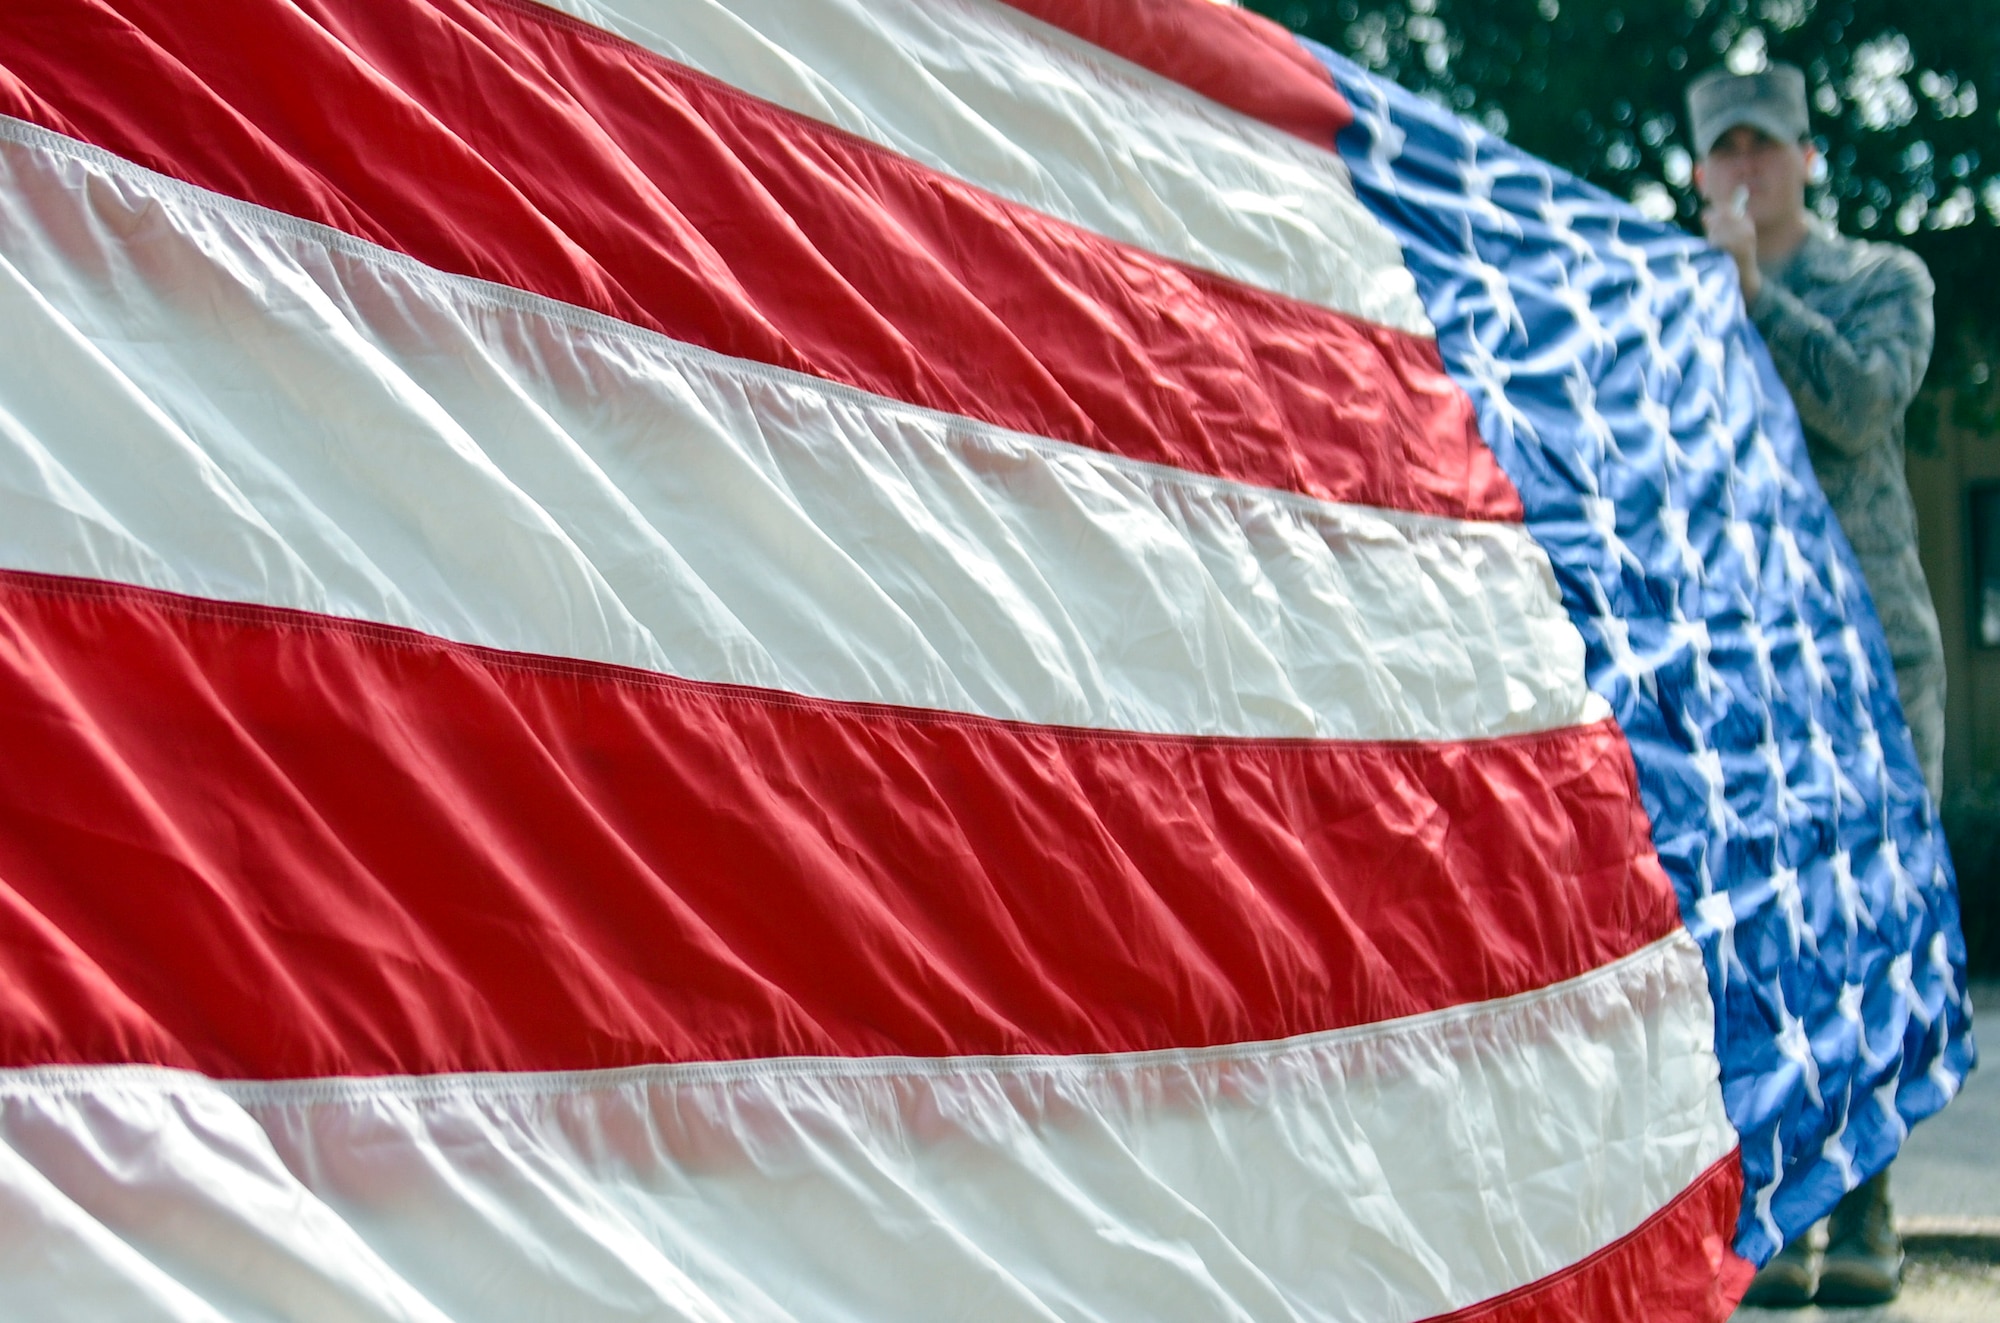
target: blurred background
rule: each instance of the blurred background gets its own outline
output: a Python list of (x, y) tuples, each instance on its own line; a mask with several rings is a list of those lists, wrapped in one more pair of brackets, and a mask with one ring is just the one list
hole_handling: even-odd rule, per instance
[(1937, 282), (1938, 343), (1925, 386), (1910, 415), (1909, 472), (1919, 515), (1921, 550), (1943, 628), (1949, 671), (1946, 825), (1959, 875), (1971, 961), (1976, 972), (2000, 976), (2000, 0), (1243, 0), (1253, 8), (1632, 202), (1648, 215), (1699, 230), (1682, 92), (1693, 76), (1718, 65), (1748, 73), (1778, 59), (1805, 69), (1824, 172), (1812, 199), (1820, 215), (1850, 235), (1905, 244), (1924, 258)]

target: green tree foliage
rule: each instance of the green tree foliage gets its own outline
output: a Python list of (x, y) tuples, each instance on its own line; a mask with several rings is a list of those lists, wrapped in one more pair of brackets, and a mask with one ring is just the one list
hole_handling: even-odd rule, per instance
[(1930, 376), (1932, 386), (1949, 386), (1963, 422), (2000, 435), (2000, 0), (1250, 0), (1251, 7), (1484, 124), (1526, 149), (1633, 201), (1648, 214), (1694, 226), (1697, 212), (1682, 93), (1692, 76), (1721, 64), (1743, 71), (1780, 59), (1806, 69), (1826, 176), (1813, 204), (1847, 233), (1905, 243), (1927, 261), (1938, 283), (1939, 347)]

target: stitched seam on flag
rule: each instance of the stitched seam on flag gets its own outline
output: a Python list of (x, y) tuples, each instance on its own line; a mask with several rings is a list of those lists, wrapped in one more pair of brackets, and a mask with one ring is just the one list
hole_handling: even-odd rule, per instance
[(1533, 1299), (1592, 1269), (1595, 1265), (1641, 1239), (1688, 1201), (1705, 1195), (1716, 1182), (1728, 1179), (1729, 1163), (1741, 1160), (1739, 1152), (1733, 1151), (1711, 1165), (1671, 1199), (1630, 1231), (1582, 1258), (1549, 1275), (1469, 1307), (1434, 1316), (1421, 1323), (1471, 1323), (1513, 1305)]
[[(1354, 531), (1353, 520), (1379, 519), (1412, 539), (1426, 537), (1473, 544), (1479, 536), (1473, 529), (1503, 530), (1527, 538), (1525, 521), (1435, 515), (1378, 506), (1327, 501), (1281, 488), (1267, 487), (1114, 454), (869, 392), (840, 382), (721, 353), (588, 309), (501, 283), (445, 271), (340, 230), (205, 189), (122, 158), (103, 149), (12, 116), (0, 115), (0, 139), (88, 166), (187, 203), (429, 283), (458, 298), (562, 323), (575, 329), (615, 336), (675, 359), (723, 373), (750, 377), (941, 426), (949, 440), (1002, 457), (1019, 448), (1094, 465), (1140, 485), (1157, 484), (1211, 494), (1233, 503), (1271, 503), (1319, 525)], [(1538, 543), (1528, 538), (1526, 545), (1547, 560)]]
[(1271, 1061), (1416, 1035), (1520, 1018), (1537, 1007), (1604, 985), (1673, 984), (1668, 996), (1700, 994), (1706, 1000), (1706, 976), (1693, 938), (1682, 927), (1627, 956), (1587, 973), (1521, 994), (1362, 1025), (1279, 1039), (1196, 1048), (1057, 1056), (1030, 1054), (951, 1057), (785, 1057), (733, 1062), (700, 1062), (561, 1072), (472, 1072), (423, 1076), (338, 1077), (280, 1080), (220, 1080), (189, 1071), (153, 1066), (42, 1066), (0, 1071), (0, 1097), (102, 1092), (108, 1082), (166, 1090), (193, 1088), (220, 1093), (243, 1106), (275, 1106), (362, 1101), (372, 1098), (541, 1097), (612, 1091), (636, 1085), (652, 1087), (734, 1083), (776, 1079), (944, 1079), (961, 1076), (1103, 1076)]
[(372, 643), (411, 651), (457, 653), (491, 669), (706, 696), (748, 705), (828, 712), (881, 723), (980, 728), (1040, 735), (1066, 742), (1290, 750), (1325, 748), (1420, 753), (1432, 750), (1541, 746), (1576, 742), (1616, 722), (1610, 715), (1575, 724), (1486, 736), (1410, 739), (1210, 735), (1054, 724), (945, 709), (823, 698), (792, 691), (724, 681), (701, 680), (615, 663), (504, 649), (446, 638), (415, 628), (262, 603), (228, 601), (116, 581), (0, 567), (0, 595), (10, 591), (51, 599), (91, 602), (126, 601), (168, 614), (235, 625), (351, 636)]

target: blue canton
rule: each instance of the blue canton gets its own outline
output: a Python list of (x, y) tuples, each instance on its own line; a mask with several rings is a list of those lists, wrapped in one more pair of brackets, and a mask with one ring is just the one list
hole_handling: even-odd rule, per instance
[(1631, 746), (1658, 850), (1708, 964), (1725, 1106), (1739, 1133), (1746, 1190), (1736, 1249), (1759, 1264), (1893, 1158), (1910, 1125), (1942, 1108), (1975, 1063), (1955, 886), (1941, 831), (1897, 701), (1889, 652), (1857, 562), (1814, 478), (1797, 414), (1744, 310), (1731, 263), (1706, 245), (1308, 41), (1358, 114), (1337, 144), (1363, 201), (1398, 237), (1432, 321), (1445, 366), (1475, 401), (1482, 432), (1522, 495), (1529, 529), (1550, 556), (1566, 607), (1587, 644), (1590, 684), (1608, 700)]

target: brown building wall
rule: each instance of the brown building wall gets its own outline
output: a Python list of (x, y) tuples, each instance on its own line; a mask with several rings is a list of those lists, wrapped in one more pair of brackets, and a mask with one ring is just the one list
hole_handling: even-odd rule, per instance
[(1942, 401), (1936, 446), (1928, 453), (1910, 456), (1907, 469), (1918, 514), (1920, 553), (1938, 611), (1947, 663), (1946, 797), (1944, 819), (1958, 873), (1964, 927), (1974, 972), (2000, 976), (2000, 648), (1980, 648), (1976, 634), (1971, 492), (1981, 482), (2000, 482), (2000, 436), (1977, 436), (1950, 421), (1949, 401)]
[(1907, 469), (1918, 514), (1920, 553), (1938, 611), (1948, 669), (1946, 768), (1947, 797), (1970, 788), (1979, 777), (2000, 775), (2000, 650), (1975, 647), (1969, 495), (1974, 483), (2000, 480), (2000, 438), (1976, 437), (1951, 423), (1949, 408), (1941, 408), (1935, 453), (1910, 456)]

